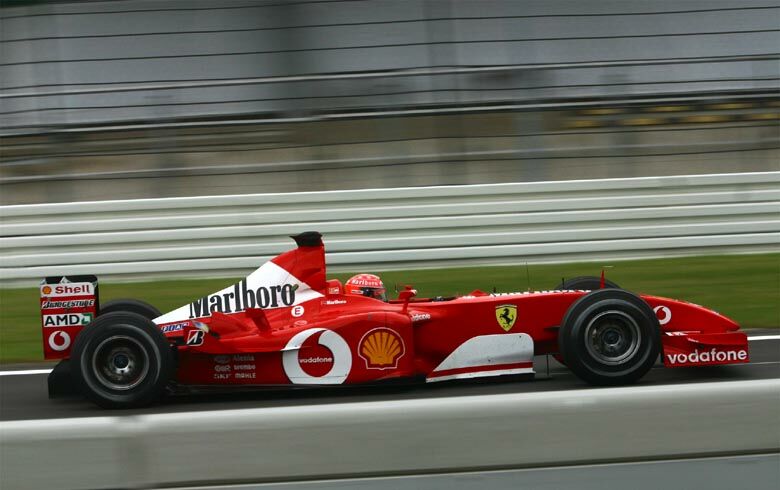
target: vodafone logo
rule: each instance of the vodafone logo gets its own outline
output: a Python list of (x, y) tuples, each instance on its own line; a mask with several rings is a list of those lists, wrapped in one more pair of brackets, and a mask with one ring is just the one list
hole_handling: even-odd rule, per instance
[(656, 306), (653, 310), (656, 314), (660, 325), (666, 325), (671, 321), (672, 315), (671, 311), (668, 307), (664, 306)]
[(48, 340), (48, 344), (51, 349), (55, 351), (60, 352), (65, 350), (69, 348), (71, 344), (71, 339), (68, 333), (59, 330), (54, 332), (49, 336)]
[(709, 363), (744, 362), (748, 362), (748, 353), (745, 349), (724, 351), (714, 348), (708, 351), (695, 350), (690, 353), (679, 353), (666, 355), (669, 364), (674, 365), (683, 365)]
[(312, 328), (300, 332), (291, 338), (284, 349), (282, 358), (284, 371), (293, 384), (340, 384), (344, 382), (351, 371), (352, 363), (352, 355), (346, 341), (336, 332), (321, 328)]

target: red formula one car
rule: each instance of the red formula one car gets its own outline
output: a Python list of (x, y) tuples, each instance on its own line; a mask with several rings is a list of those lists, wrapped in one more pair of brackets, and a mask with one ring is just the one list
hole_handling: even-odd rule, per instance
[(476, 291), (461, 297), (422, 299), (409, 287), (392, 301), (345, 294), (340, 281), (326, 279), (324, 246), (319, 233), (308, 232), (293, 237), (298, 247), (269, 261), (240, 282), (162, 315), (149, 305), (136, 301), (113, 301), (99, 307), (95, 276), (49, 277), (40, 285), (44, 351), (46, 359), (64, 359), (49, 377), (50, 394), (57, 394), (70, 382), (96, 404), (106, 407), (142, 406), (158, 400), (166, 391), (221, 386), (305, 386), (373, 383), (414, 377), (430, 383), (457, 379), (524, 374), (532, 376), (534, 355), (556, 354), (578, 377), (594, 385), (620, 385), (638, 381), (661, 356), (666, 367), (743, 363), (749, 362), (747, 337), (733, 320), (695, 304), (607, 287), (596, 278), (580, 278), (564, 282), (558, 290), (499, 294)]

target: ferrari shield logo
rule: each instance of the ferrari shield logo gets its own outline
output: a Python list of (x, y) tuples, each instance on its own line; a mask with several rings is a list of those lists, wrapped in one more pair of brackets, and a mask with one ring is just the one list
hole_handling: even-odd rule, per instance
[(495, 313), (498, 324), (506, 331), (509, 331), (514, 325), (517, 318), (517, 305), (508, 304), (506, 305), (501, 305), (496, 307), (496, 311)]

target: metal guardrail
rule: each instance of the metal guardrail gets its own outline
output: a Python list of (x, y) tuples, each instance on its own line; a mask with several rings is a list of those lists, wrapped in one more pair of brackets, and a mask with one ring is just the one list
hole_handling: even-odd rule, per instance
[(218, 196), (1, 206), (0, 249), (2, 253), (0, 279), (4, 284), (25, 283), (46, 275), (84, 273), (116, 278), (187, 275), (241, 275), (291, 246), (288, 235), (314, 229), (325, 234), (329, 265), (342, 269), (384, 269), (472, 264), (612, 259), (625, 257), (776, 250), (780, 239), (780, 172), (745, 173), (592, 180)]
[(777, 453), (780, 434), (776, 411), (780, 379), (744, 381), (454, 397), (220, 411), (6, 422), (0, 423), (0, 487), (22, 490), (44, 488), (145, 488), (237, 482), (296, 481), (327, 478), (436, 473), (482, 469), (514, 468), (734, 454)]

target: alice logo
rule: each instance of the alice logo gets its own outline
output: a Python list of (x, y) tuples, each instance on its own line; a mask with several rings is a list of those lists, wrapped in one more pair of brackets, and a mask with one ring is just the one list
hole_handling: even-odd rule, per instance
[(398, 360), (405, 354), (405, 348), (403, 340), (399, 334), (393, 330), (388, 328), (376, 328), (366, 333), (360, 341), (358, 350), (360, 357), (366, 361), (366, 367), (369, 369), (392, 369), (397, 368)]

